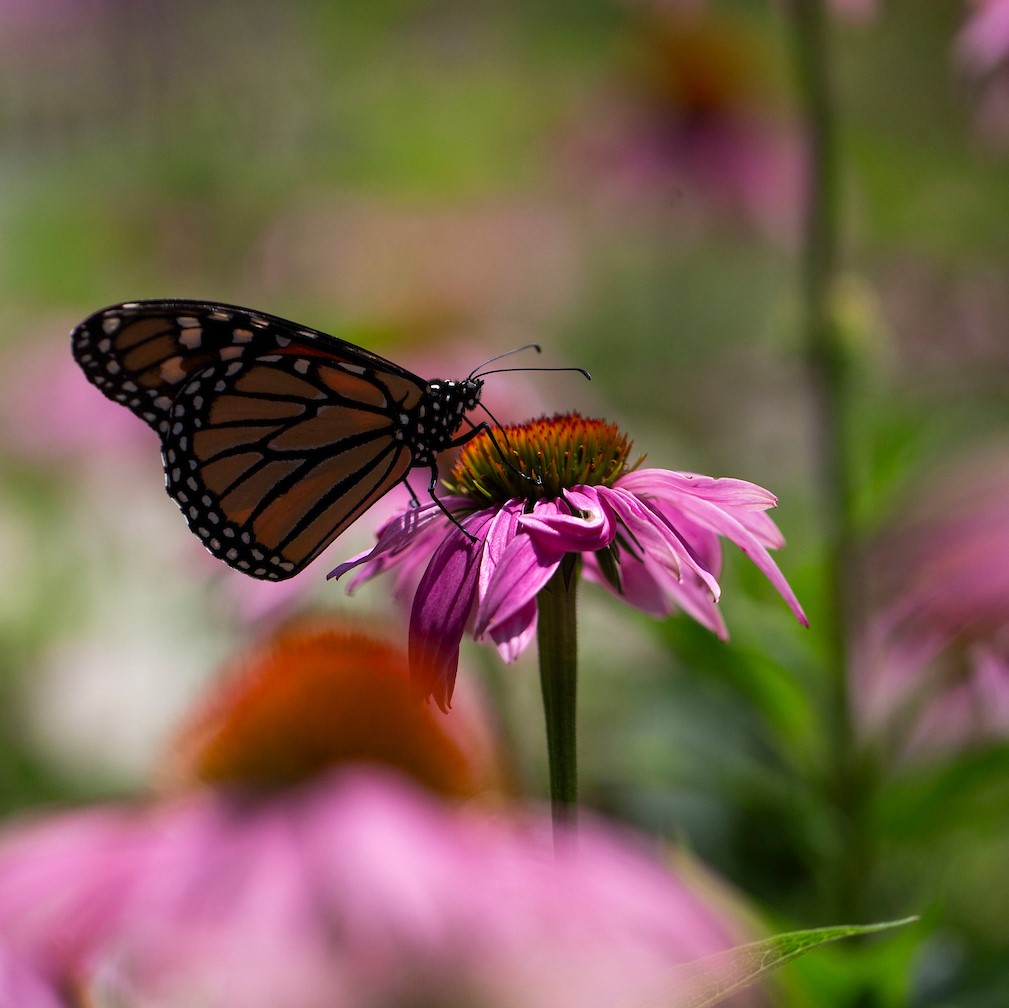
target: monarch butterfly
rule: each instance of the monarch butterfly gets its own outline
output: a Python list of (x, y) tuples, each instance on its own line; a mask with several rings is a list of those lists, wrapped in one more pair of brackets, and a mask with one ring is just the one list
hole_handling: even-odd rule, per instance
[[(73, 355), (91, 382), (110, 399), (127, 407), (160, 435), (167, 491), (179, 507), (189, 526), (213, 555), (252, 577), (279, 582), (300, 572), (383, 495), (405, 480), (411, 467), (428, 467), (432, 474), (429, 490), (435, 501), (436, 457), (443, 450), (463, 444), (488, 425), (472, 423), (466, 415), (479, 405), (484, 381), (475, 373), (460, 381), (425, 380), (374, 353), (324, 333), (261, 312), (230, 305), (187, 300), (152, 300), (123, 303), (97, 311), (71, 333)], [(465, 421), (472, 429), (458, 434)]]

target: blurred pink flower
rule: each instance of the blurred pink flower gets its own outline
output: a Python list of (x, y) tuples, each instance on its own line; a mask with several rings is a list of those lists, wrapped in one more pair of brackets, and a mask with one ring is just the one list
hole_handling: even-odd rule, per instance
[(963, 28), (956, 43), (959, 56), (965, 65), (980, 73), (991, 72), (1004, 62), (1009, 54), (1009, 0), (975, 0), (971, 4), (973, 11)]
[(340, 565), (329, 576), (338, 577), (361, 566), (350, 588), (390, 568), (398, 568), (400, 591), (423, 569), (413, 600), (410, 625), (410, 664), (420, 670), (417, 684), (445, 710), (450, 705), (462, 636), (469, 625), (476, 639), (491, 638), (505, 662), (514, 660), (530, 643), (537, 627), (537, 596), (568, 555), (578, 555), (586, 575), (643, 611), (664, 618), (678, 607), (723, 638), (728, 634), (717, 607), (722, 535), (740, 547), (767, 577), (802, 623), (807, 623), (800, 604), (767, 550), (785, 545), (779, 530), (763, 512), (777, 504), (773, 494), (751, 483), (664, 470), (627, 467), (630, 443), (613, 425), (568, 414), (508, 428), (496, 436), (511, 447), (512, 460), (525, 472), (541, 474), (539, 486), (504, 468), (487, 434), (471, 441), (447, 484), (454, 493), (442, 503), (460, 516), (461, 531), (434, 502), (408, 510), (382, 528), (375, 548)]
[(598, 99), (572, 139), (570, 156), (578, 171), (621, 214), (643, 202), (650, 208), (669, 205), (670, 192), (680, 229), (692, 210), (709, 211), (748, 223), (776, 241), (791, 241), (797, 233), (803, 190), (803, 151), (795, 123), (775, 85), (770, 43), (746, 17), (709, 9), (705, 3), (641, 4), (630, 39), (632, 58), (608, 94)]
[(207, 791), (142, 811), (98, 810), (56, 816), (32, 826), (11, 829), (0, 841), (0, 929), (13, 953), (55, 983), (80, 990), (88, 1003), (170, 1008), (200, 1004), (213, 1008), (377, 1008), (400, 1003), (536, 1008), (610, 1008), (663, 994), (663, 1003), (676, 1004), (667, 973), (675, 965), (737, 944), (741, 935), (698, 872), (676, 874), (647, 855), (633, 840), (588, 823), (575, 844), (553, 850), (549, 825), (535, 816), (509, 820), (488, 812), (449, 810), (399, 782), (377, 774), (347, 772), (259, 801)]
[(871, 625), (856, 667), (855, 703), (867, 729), (887, 736), (895, 748), (915, 751), (943, 749), (1009, 733), (1009, 564), (1009, 472), (1002, 453), (948, 475), (924, 489), (919, 499), (929, 502), (906, 515), (902, 527), (876, 546), (874, 568), (878, 582), (874, 596), (887, 602)]
[(955, 42), (955, 54), (957, 62), (977, 89), (976, 129), (981, 137), (993, 147), (1003, 151), (1009, 148), (1009, 0), (975, 0), (971, 5), (973, 10)]
[(55, 985), (45, 979), (29, 963), (22, 961), (11, 953), (0, 936), (0, 1008), (66, 1008), (66, 1003), (57, 991)]
[(154, 433), (122, 407), (99, 395), (73, 360), (64, 333), (69, 332), (70, 324), (53, 323), (34, 338), (30, 337), (5, 356), (0, 366), (3, 382), (3, 393), (0, 397), (0, 440), (7, 447), (35, 463), (64, 466), (68, 463), (87, 467), (96, 458), (113, 459), (131, 465), (139, 457), (158, 457), (158, 439)]

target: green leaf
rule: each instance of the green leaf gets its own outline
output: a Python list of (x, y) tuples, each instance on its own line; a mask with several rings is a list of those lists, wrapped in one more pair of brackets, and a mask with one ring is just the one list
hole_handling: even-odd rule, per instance
[(867, 925), (840, 925), (785, 933), (676, 966), (670, 973), (661, 991), (648, 1000), (633, 1004), (633, 1008), (709, 1008), (788, 962), (819, 946), (850, 936), (873, 933), (905, 925), (919, 919), (912, 916), (899, 920)]

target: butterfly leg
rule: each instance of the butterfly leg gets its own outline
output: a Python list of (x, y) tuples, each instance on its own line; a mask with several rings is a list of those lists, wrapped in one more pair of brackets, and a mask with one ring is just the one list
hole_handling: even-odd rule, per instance
[(403, 484), (406, 488), (409, 495), (410, 506), (414, 508), (419, 507), (421, 503), (418, 496), (410, 484), (408, 479), (404, 479)]
[(456, 526), (471, 543), (475, 543), (477, 538), (465, 529), (437, 495), (436, 490), (440, 475), (436, 465), (433, 465), (431, 469), (431, 477), (428, 488), (428, 492), (430, 497), (451, 522)]
[[(542, 478), (536, 475), (531, 475), (518, 469), (511, 461), (498, 442), (490, 425), (486, 421), (472, 426), (471, 430), (452, 441), (451, 447), (456, 448), (463, 446), (481, 433), (486, 433), (503, 464), (516, 475), (522, 479), (537, 486), (543, 486)], [(510, 449), (504, 429), (498, 422), (498, 427), (501, 432), (506, 444)], [(473, 423), (466, 418), (467, 422)]]

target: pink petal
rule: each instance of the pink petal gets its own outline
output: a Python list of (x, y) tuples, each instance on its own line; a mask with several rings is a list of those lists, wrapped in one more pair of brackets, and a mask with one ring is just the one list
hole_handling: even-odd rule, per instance
[(792, 610), (796, 617), (804, 626), (808, 626), (808, 621), (795, 595), (781, 571), (757, 537), (737, 517), (718, 505), (701, 497), (677, 494), (673, 504), (684, 511), (689, 516), (729, 539), (746, 554), (768, 579)]
[[(351, 570), (362, 565), (367, 565), (368, 569), (352, 581), (348, 591), (352, 591), (360, 583), (382, 572), (398, 560), (404, 552), (415, 547), (433, 534), (439, 528), (439, 520), (445, 521), (444, 512), (433, 501), (414, 508), (410, 508), (388, 522), (379, 530), (378, 539), (372, 550), (361, 553), (339, 565), (327, 575), (327, 579), (338, 579)], [(449, 508), (469, 506), (470, 502), (457, 498), (448, 498), (442, 502)]]
[(481, 600), (474, 628), (475, 637), (479, 637), (508, 620), (531, 601), (548, 582), (558, 567), (563, 554), (555, 555), (553, 550), (541, 550), (535, 540), (527, 535), (518, 535), (508, 546), (494, 568), (485, 597)]
[(729, 636), (727, 627), (717, 605), (704, 584), (691, 578), (686, 578), (680, 583), (671, 584), (668, 590), (674, 602), (685, 613), (717, 636), (720, 640), (726, 640)]
[(461, 640), (476, 597), (481, 558), (486, 530), (495, 515), (494, 511), (480, 511), (464, 518), (461, 525), (477, 539), (473, 543), (458, 529), (451, 529), (433, 555), (418, 586), (411, 613), (409, 635), (409, 659), (412, 671), (425, 695), (432, 696), (442, 710), (448, 710), (454, 686)]
[(641, 496), (666, 496), (682, 494), (693, 497), (699, 497), (720, 505), (762, 511), (777, 505), (777, 498), (768, 490), (750, 482), (732, 478), (714, 478), (698, 474), (657, 469), (639, 469), (622, 476), (615, 485)]
[(567, 500), (579, 513), (572, 514), (566, 503), (558, 500), (537, 502), (532, 514), (521, 515), (518, 527), (535, 539), (541, 550), (552, 550), (559, 557), (565, 553), (594, 551), (607, 547), (617, 532), (611, 511), (603, 503), (600, 496), (593, 487), (571, 488), (565, 494)]
[(3, 945), (0, 938), (0, 1005), (4, 1008), (59, 1008), (67, 1003), (57, 993), (57, 987), (24, 957), (17, 956)]
[(727, 639), (728, 631), (720, 612), (707, 587), (691, 573), (687, 573), (681, 582), (662, 565), (627, 556), (620, 560), (622, 592), (618, 592), (601, 573), (593, 556), (585, 559), (585, 574), (624, 601), (649, 614), (661, 618), (669, 617), (677, 607), (722, 639)]
[(670, 578), (668, 572), (649, 567), (639, 560), (628, 555), (623, 556), (619, 564), (622, 590), (617, 589), (602, 572), (595, 556), (590, 554), (583, 558), (583, 571), (586, 578), (601, 585), (617, 597), (644, 612), (658, 618), (669, 617), (674, 608), (669, 599), (666, 583)]
[(478, 597), (482, 605), (495, 571), (503, 554), (517, 534), (518, 520), (524, 505), (517, 498), (508, 501), (494, 517), (487, 530), (479, 577)]
[(720, 587), (714, 575), (704, 567), (692, 547), (672, 522), (660, 512), (648, 506), (650, 502), (643, 501), (621, 487), (607, 488), (607, 500), (618, 513), (630, 532), (641, 544), (646, 562), (661, 565), (679, 574), (680, 567), (684, 565), (694, 572), (707, 586), (714, 600), (720, 597)]
[(536, 601), (532, 600), (507, 619), (497, 623), (488, 631), (503, 661), (510, 664), (528, 647), (537, 628), (538, 610)]

